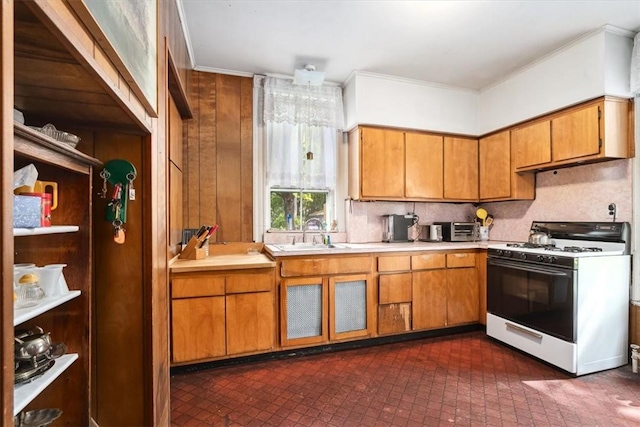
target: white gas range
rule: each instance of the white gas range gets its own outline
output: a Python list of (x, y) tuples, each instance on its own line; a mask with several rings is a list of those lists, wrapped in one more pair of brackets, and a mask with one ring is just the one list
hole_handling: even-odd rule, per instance
[(629, 253), (630, 233), (628, 223), (573, 222), (533, 222), (530, 233), (544, 233), (549, 236), (549, 244), (543, 245), (520, 243), (489, 245), (487, 265), (487, 334), (492, 337), (576, 375), (581, 375), (627, 364), (630, 273), (631, 266)]

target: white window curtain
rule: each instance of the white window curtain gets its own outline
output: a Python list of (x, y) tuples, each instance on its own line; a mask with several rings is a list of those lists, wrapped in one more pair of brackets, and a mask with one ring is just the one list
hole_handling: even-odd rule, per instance
[[(264, 82), (264, 110), (263, 117), (266, 134), (266, 177), (269, 186), (286, 188), (333, 189), (336, 184), (336, 159), (337, 139), (343, 127), (343, 112), (341, 88), (336, 86), (314, 86), (294, 85), (292, 80), (272, 77), (265, 77)], [(306, 153), (313, 153), (308, 158)]]

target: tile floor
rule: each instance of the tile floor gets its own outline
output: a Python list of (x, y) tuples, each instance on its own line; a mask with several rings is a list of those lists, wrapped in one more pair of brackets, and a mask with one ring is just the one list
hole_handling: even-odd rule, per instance
[(574, 378), (487, 338), (483, 331), (330, 353), (289, 358), (173, 375), (171, 384), (172, 426), (640, 426), (640, 374), (632, 374), (630, 365), (609, 371)]

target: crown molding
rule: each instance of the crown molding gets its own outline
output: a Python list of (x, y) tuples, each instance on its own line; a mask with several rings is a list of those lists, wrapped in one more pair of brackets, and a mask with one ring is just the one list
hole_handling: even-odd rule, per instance
[(417, 85), (425, 86), (442, 89), (475, 94), (479, 94), (479, 91), (473, 89), (457, 86), (442, 84), (423, 80), (400, 77), (390, 75), (382, 74), (360, 70), (354, 70), (345, 81), (345, 85), (351, 80), (358, 76), (368, 77), (385, 80)]
[(193, 69), (196, 71), (213, 73), (220, 74), (230, 75), (234, 76), (245, 77), (253, 78), (254, 73), (232, 70), (217, 68), (209, 67), (197, 66)]
[(194, 59), (194, 55), (191, 41), (186, 20), (183, 3), (183, 0), (176, 0), (176, 4), (179, 18), (187, 50), (190, 68), (194, 69), (195, 64)]

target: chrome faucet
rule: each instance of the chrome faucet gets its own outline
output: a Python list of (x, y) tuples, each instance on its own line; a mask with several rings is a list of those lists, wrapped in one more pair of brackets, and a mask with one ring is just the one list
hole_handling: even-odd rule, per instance
[(311, 218), (307, 220), (306, 220), (303, 227), (303, 231), (302, 242), (305, 243), (306, 241), (306, 232), (311, 228), (309, 227), (313, 224), (315, 225), (314, 230), (322, 230), (322, 224), (320, 220), (316, 218)]

